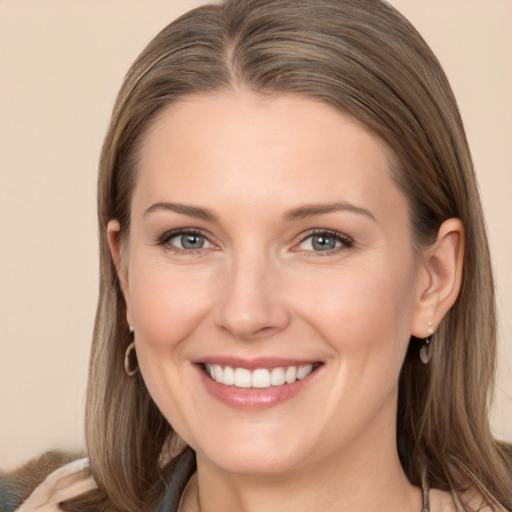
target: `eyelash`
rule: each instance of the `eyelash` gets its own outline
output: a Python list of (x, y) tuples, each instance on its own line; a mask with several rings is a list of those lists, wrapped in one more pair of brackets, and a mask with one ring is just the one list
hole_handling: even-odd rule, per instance
[[(293, 251), (298, 252), (311, 253), (310, 256), (327, 256), (332, 255), (353, 247), (354, 243), (353, 239), (342, 233), (334, 230), (324, 229), (315, 229), (302, 236), (298, 243), (294, 247)], [(180, 248), (170, 244), (170, 240), (182, 236), (190, 235), (204, 238), (207, 242), (211, 244), (206, 234), (200, 230), (188, 228), (189, 229), (179, 229), (166, 232), (158, 238), (156, 245), (167, 246), (169, 250), (177, 254), (185, 254), (192, 255), (201, 253), (204, 248), (194, 249), (188, 249)], [(301, 245), (310, 238), (320, 236), (327, 238), (334, 238), (336, 243), (341, 243), (341, 247), (337, 247), (333, 249), (322, 251), (305, 250), (297, 249), (297, 245)]]

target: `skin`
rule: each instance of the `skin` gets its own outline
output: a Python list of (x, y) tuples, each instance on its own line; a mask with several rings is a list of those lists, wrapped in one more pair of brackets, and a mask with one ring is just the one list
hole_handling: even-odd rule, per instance
[[(411, 335), (425, 338), (431, 321), (434, 330), (457, 296), (462, 262), (463, 230), (459, 220), (451, 219), (442, 224), (436, 244), (417, 252), (412, 245), (407, 201), (390, 177), (388, 148), (350, 117), (314, 100), (293, 96), (265, 97), (242, 89), (228, 93), (189, 97), (169, 107), (151, 127), (142, 146), (139, 174), (132, 200), (131, 230), (127, 246), (121, 251), (118, 221), (109, 222), (108, 237), (127, 305), (128, 323), (134, 326), (138, 363), (150, 394), (173, 427), (197, 453), (198, 470), (185, 495), (182, 509), (209, 511), (311, 511), (421, 510), (421, 492), (409, 484), (398, 461), (395, 436), (398, 376)], [(220, 403), (207, 392), (195, 363), (208, 356), (295, 358), (322, 363), (296, 397), (265, 410), (242, 410)], [(342, 234), (331, 251), (319, 251), (312, 246), (311, 230), (331, 230)], [(181, 235), (162, 235), (190, 227), (205, 235), (202, 249), (183, 249)], [(162, 201), (207, 209), (215, 218), (204, 218), (153, 206)], [(293, 210), (308, 205), (341, 203), (345, 208), (315, 215), (287, 216)]]

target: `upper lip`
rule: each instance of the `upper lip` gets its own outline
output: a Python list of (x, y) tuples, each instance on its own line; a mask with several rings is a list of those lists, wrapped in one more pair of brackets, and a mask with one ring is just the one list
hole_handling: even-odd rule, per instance
[(321, 361), (310, 359), (293, 359), (287, 358), (261, 357), (248, 359), (226, 356), (209, 356), (194, 361), (195, 364), (204, 364), (226, 366), (234, 368), (243, 368), (251, 370), (261, 368), (265, 368), (269, 369), (281, 367), (299, 366), (318, 363)]

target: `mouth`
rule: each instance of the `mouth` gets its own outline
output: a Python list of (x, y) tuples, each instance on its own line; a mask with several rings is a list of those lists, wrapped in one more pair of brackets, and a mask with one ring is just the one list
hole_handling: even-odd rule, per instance
[(205, 375), (215, 382), (224, 386), (231, 386), (236, 388), (249, 389), (266, 389), (285, 386), (292, 384), (307, 377), (317, 369), (321, 363), (316, 362), (312, 363), (272, 367), (261, 367), (252, 369), (227, 365), (204, 363), (200, 365)]
[(232, 408), (247, 411), (261, 411), (282, 404), (302, 395), (306, 389), (313, 385), (324, 366), (323, 362), (307, 360), (295, 360), (276, 358), (268, 358), (244, 359), (233, 357), (208, 357), (198, 361), (194, 361), (194, 366), (206, 391), (215, 399)]

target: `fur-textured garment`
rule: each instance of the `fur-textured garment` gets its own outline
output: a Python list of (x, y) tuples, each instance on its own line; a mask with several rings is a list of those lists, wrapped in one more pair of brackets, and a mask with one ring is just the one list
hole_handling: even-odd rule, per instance
[(45, 454), (39, 458), (32, 460), (17, 470), (6, 473), (0, 473), (0, 512), (30, 512), (34, 511), (43, 512), (55, 512), (60, 510), (58, 504), (62, 501), (78, 495), (96, 487), (90, 474), (87, 459), (81, 458), (77, 455), (72, 455), (54, 451)]

